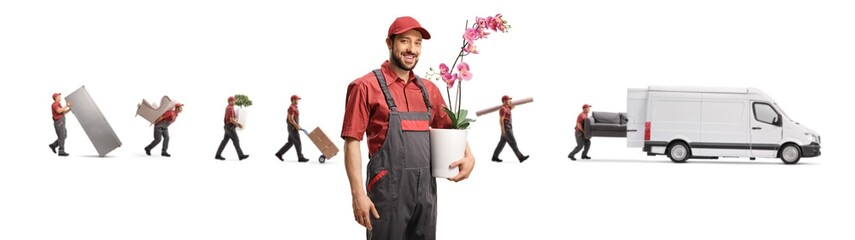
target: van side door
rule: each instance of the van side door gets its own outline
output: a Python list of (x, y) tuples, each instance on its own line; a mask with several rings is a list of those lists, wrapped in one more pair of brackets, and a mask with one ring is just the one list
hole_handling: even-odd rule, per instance
[(752, 102), (751, 107), (752, 116), (750, 121), (751, 133), (751, 155), (754, 157), (759, 157), (772, 158), (776, 157), (779, 142), (781, 141), (783, 132), (782, 123), (782, 116), (770, 103), (764, 102)]

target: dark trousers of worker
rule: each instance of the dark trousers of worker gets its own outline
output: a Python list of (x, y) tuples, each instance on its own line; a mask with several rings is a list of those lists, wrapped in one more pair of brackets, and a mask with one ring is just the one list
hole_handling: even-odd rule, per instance
[(57, 120), (54, 120), (54, 126), (57, 137), (57, 141), (56, 139), (52, 144), (49, 145), (52, 147), (58, 147), (58, 153), (65, 153), (64, 143), (67, 136), (67, 132), (65, 124), (65, 118), (64, 116)]
[(288, 130), (288, 140), (286, 144), (280, 148), (280, 150), (275, 154), (280, 156), (287, 152), (292, 146), (296, 149), (298, 158), (303, 159), (304, 157), (302, 153), (301, 140), (299, 135), (299, 131), (289, 125)]
[(154, 140), (145, 148), (149, 150), (153, 149), (156, 145), (160, 143), (162, 138), (163, 143), (162, 148), (162, 152), (165, 153), (167, 152), (169, 141), (170, 139), (168, 129), (170, 123), (166, 122), (162, 122), (154, 126)]
[(505, 128), (504, 133), (501, 137), (499, 142), (493, 154), (493, 159), (498, 159), (499, 155), (504, 148), (506, 144), (509, 145), (514, 152), (518, 159), (522, 158), (523, 154), (519, 151), (515, 137), (512, 128), (509, 124), (505, 124)]
[[(368, 240), (432, 240), (436, 239), (437, 203), (437, 192), (436, 179), (431, 175), (430, 160), (430, 136), (428, 127), (430, 118), (429, 112), (398, 112), (389, 92), (385, 81), (379, 71), (375, 71), (380, 85), (386, 97), (387, 104), (390, 108), (389, 125), (384, 142), (379, 150), (371, 156), (367, 168), (367, 194), (374, 204), (380, 218), (370, 217), (373, 229), (366, 232)], [(421, 83), (416, 83), (422, 91), (425, 102), (429, 103), (424, 87)], [(411, 124), (406, 127), (402, 125), (402, 120), (409, 123), (420, 122), (424, 124)], [(417, 82), (421, 79), (416, 78)]]
[(235, 125), (225, 125), (224, 127), (225, 133), (223, 139), (220, 144), (217, 151), (216, 156), (220, 157), (225, 147), (229, 140), (231, 140), (234, 146), (239, 157), (244, 156), (239, 143), (239, 139), (237, 134)]
[(575, 136), (577, 144), (577, 145), (574, 149), (570, 154), (570, 156), (575, 156), (576, 152), (577, 153), (584, 148), (584, 150), (582, 153), (582, 157), (587, 157), (587, 156), (591, 143), (590, 139), (585, 138), (584, 132), (576, 130), (575, 132)]

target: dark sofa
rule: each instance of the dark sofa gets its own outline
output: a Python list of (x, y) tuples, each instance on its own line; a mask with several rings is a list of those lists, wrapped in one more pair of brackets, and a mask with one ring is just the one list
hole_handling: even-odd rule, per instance
[(587, 138), (595, 137), (626, 137), (627, 121), (626, 113), (600, 112), (591, 112), (591, 115), (585, 119), (583, 126), (584, 131)]

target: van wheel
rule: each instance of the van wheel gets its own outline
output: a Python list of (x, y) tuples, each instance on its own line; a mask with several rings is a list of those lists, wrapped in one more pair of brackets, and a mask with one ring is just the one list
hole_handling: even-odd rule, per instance
[(675, 142), (668, 146), (667, 153), (668, 157), (675, 163), (683, 163), (687, 161), (691, 154), (691, 151), (688, 145), (683, 142)]
[(793, 164), (797, 163), (800, 159), (802, 154), (800, 148), (794, 144), (786, 144), (781, 150), (779, 154), (782, 161), (786, 164)]

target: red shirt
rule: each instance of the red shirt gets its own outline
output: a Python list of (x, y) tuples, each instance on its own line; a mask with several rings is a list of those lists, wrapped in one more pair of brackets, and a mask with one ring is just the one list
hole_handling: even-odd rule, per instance
[(294, 115), (296, 121), (297, 118), (298, 120), (299, 115), (299, 111), (297, 105), (292, 104), (289, 108), (288, 111), (288, 115)]
[(54, 102), (51, 107), (52, 111), (52, 116), (54, 121), (58, 120), (61, 118), (62, 118), (63, 115), (64, 114), (57, 111), (58, 109), (62, 108), (61, 104), (58, 102)]
[(500, 116), (503, 120), (504, 123), (506, 123), (510, 122), (511, 118), (511, 107), (507, 106), (502, 106), (502, 108), (500, 110)]
[(224, 121), (226, 125), (231, 125), (231, 119), (234, 118), (235, 114), (234, 110), (233, 105), (228, 105), (225, 111), (225, 114)]
[[(363, 141), (363, 135), (367, 135), (368, 141), (369, 154), (373, 155), (381, 146), (384, 142), (388, 128), (388, 120), (390, 112), (383, 93), (374, 74), (371, 72), (350, 83), (347, 91), (345, 111), (341, 135), (344, 140), (348, 137)], [(420, 88), (414, 83), (415, 75), (411, 70), (407, 84), (394, 73), (389, 65), (389, 61), (385, 61), (381, 66), (381, 71), (386, 79), (386, 83), (399, 112), (423, 112), (427, 110)], [(441, 93), (435, 84), (429, 80), (421, 79), (426, 91), (431, 105), (431, 119), (430, 126), (434, 128), (451, 128), (451, 121), (444, 109), (446, 104)]]
[[(584, 121), (586, 117), (587, 119), (587, 114), (583, 112), (578, 115), (576, 122), (580, 126), (584, 127)], [(574, 129), (579, 130), (575, 127), (574, 125)]]
[(161, 120), (155, 123), (158, 124), (162, 122), (170, 122), (170, 123), (174, 122), (177, 118), (178, 113), (173, 110), (168, 110), (170, 111), (166, 111), (161, 117)]

